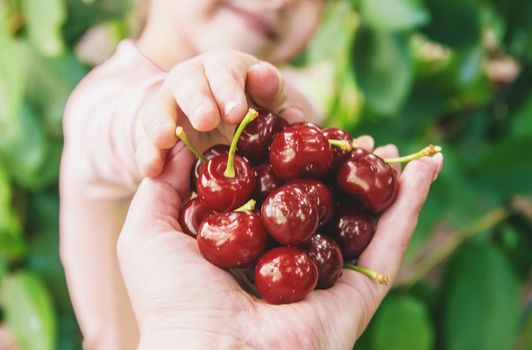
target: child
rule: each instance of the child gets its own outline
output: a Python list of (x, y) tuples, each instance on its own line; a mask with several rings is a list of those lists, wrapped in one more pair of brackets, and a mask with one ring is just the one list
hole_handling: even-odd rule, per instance
[[(127, 40), (121, 43), (113, 57), (90, 73), (73, 92), (65, 111), (64, 125), (65, 145), (61, 167), (61, 255), (73, 304), (84, 338), (84, 349), (133, 349), (138, 345), (139, 337), (138, 327), (130, 305), (131, 298), (138, 321), (144, 321), (131, 267), (135, 264), (121, 262), (128, 288), (124, 286), (117, 259), (117, 241), (132, 198), (144, 176), (154, 178), (162, 174), (177, 189), (179, 200), (186, 199), (190, 191), (188, 180), (192, 157), (183, 156), (174, 133), (176, 125), (183, 125), (194, 143), (201, 149), (220, 142), (229, 143), (235, 125), (242, 119), (250, 103), (278, 113), (290, 123), (318, 117), (310, 105), (270, 62), (280, 64), (295, 56), (307, 43), (318, 25), (325, 3), (321, 0), (151, 0), (146, 27), (137, 41)], [(441, 159), (423, 167), (420, 171), (432, 179), (441, 164)], [(395, 147), (389, 146), (380, 150), (382, 154), (392, 157), (398, 155)], [(364, 137), (360, 143), (371, 149), (373, 140)], [(410, 224), (403, 234), (403, 240), (407, 240), (413, 229)], [(426, 194), (421, 187), (418, 192), (421, 204)], [(164, 272), (151, 270), (147, 276)], [(158, 204), (152, 201), (146, 212)], [(168, 174), (170, 162), (175, 172)], [(141, 245), (134, 248), (141, 252), (145, 247)], [(144, 215), (134, 210), (129, 215)]]

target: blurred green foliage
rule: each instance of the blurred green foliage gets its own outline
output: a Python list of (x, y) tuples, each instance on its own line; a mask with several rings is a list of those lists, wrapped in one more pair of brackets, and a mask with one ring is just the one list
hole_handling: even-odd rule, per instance
[[(356, 349), (531, 349), (532, 302), (524, 291), (530, 280), (532, 261), (532, 224), (530, 215), (532, 186), (532, 6), (531, 0), (336, 0), (329, 5), (322, 27), (307, 49), (294, 63), (312, 72), (318, 66), (331, 84), (308, 84), (308, 92), (327, 113), (327, 123), (348, 129), (354, 134), (370, 133), (378, 144), (396, 143), (405, 154), (431, 142), (444, 146), (445, 167), (434, 187), (420, 218), (401, 276), (357, 345)], [(61, 123), (63, 109), (70, 91), (94, 63), (81, 54), (82, 39), (97, 27), (103, 30), (105, 40), (114, 44), (132, 32), (132, 0), (5, 0), (0, 2), (0, 288), (1, 321), (9, 326), (22, 349), (80, 349), (81, 339), (68, 296), (58, 252), (58, 171), (62, 144)]]

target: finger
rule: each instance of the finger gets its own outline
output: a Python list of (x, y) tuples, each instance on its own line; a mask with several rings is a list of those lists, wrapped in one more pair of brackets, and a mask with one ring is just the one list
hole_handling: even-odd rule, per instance
[(280, 73), (277, 68), (270, 64), (265, 62), (261, 62), (251, 66), (247, 72), (246, 85), (246, 90), (250, 97), (259, 105), (264, 108), (276, 113), (286, 108), (286, 101), (287, 95), (285, 90), (284, 81)]
[(393, 205), (383, 214), (378, 223), (377, 229), (371, 242), (359, 259), (358, 264), (388, 274), (395, 278), (401, 262), (417, 223), (419, 213), (427, 197), (432, 181), (438, 169), (438, 159), (425, 157), (408, 163), (400, 179), (398, 195)]
[(279, 112), (279, 115), (284, 119), (290, 124), (292, 124), (301, 123), (305, 121), (305, 115), (303, 106), (297, 103), (294, 103), (285, 109)]
[(194, 61), (187, 64), (178, 65), (172, 70), (163, 87), (169, 90), (183, 114), (187, 117), (194, 129), (204, 132), (210, 131), (216, 128), (220, 122), (220, 116), (218, 107), (210, 89), (202, 64)]
[(178, 230), (180, 229), (177, 223), (178, 211), (183, 201), (187, 199), (189, 195), (189, 174), (194, 160), (193, 156), (182, 143), (178, 143), (175, 148), (170, 151), (167, 164), (163, 172), (158, 176), (152, 179), (146, 178), (142, 181), (131, 203), (123, 230), (129, 234), (143, 236), (147, 237), (155, 232), (163, 232), (167, 230)]
[[(395, 158), (399, 157), (399, 152), (398, 147), (392, 144), (387, 144), (389, 145), (382, 146), (377, 148), (373, 153), (380, 157), (384, 159)], [(401, 165), (399, 164), (391, 164), (392, 167), (396, 172), (399, 176), (401, 173)]]
[(374, 140), (371, 136), (367, 135), (363, 135), (357, 138), (356, 137), (356, 142), (359, 147), (367, 151), (372, 152), (374, 147)]
[(215, 59), (207, 59), (203, 62), (206, 77), (223, 119), (229, 123), (235, 124), (240, 122), (244, 116), (247, 110), (247, 102), (245, 92), (245, 87), (246, 73), (249, 66), (246, 61), (235, 61), (234, 56), (225, 59), (223, 56)]
[(166, 155), (166, 150), (159, 149), (154, 145), (145, 137), (140, 143), (137, 148), (135, 156), (138, 165), (141, 172), (144, 176), (153, 178), (159, 175), (163, 170), (164, 166), (164, 162)]
[(177, 139), (174, 131), (177, 125), (178, 119), (178, 112), (176, 107), (176, 103), (172, 95), (166, 89), (163, 89), (153, 96), (146, 104), (142, 110), (141, 119), (144, 130), (152, 144), (161, 149), (168, 149), (176, 145)]

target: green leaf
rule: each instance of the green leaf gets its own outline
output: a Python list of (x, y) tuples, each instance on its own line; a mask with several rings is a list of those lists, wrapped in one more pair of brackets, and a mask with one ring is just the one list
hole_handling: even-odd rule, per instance
[(12, 118), (19, 113), (23, 100), (25, 88), (26, 77), (24, 59), (22, 59), (20, 48), (16, 40), (12, 38), (6, 25), (6, 11), (7, 13), (6, 3), (0, 3), (0, 95), (0, 123)]
[(389, 31), (395, 31), (411, 29), (418, 27), (427, 23), (430, 18), (429, 14), (421, 0), (362, 0), (360, 10), (363, 22), (370, 26), (379, 29)]
[(61, 31), (61, 28), (66, 18), (66, 5), (65, 0), (22, 0), (22, 9), (31, 42), (44, 54), (48, 56), (58, 56), (63, 52), (64, 48)]
[(530, 181), (532, 174), (532, 157), (530, 157), (530, 151), (532, 148), (532, 136), (526, 136), (524, 137), (506, 138), (495, 144), (491, 147), (491, 151), (483, 158), (475, 173), (478, 183), (484, 188), (497, 193), (503, 196), (508, 196), (518, 193), (532, 193), (532, 182)]
[(372, 337), (372, 348), (375, 350), (387, 350), (391, 349), (400, 350), (425, 350), (432, 349), (434, 334), (433, 326), (426, 308), (424, 304), (415, 298), (408, 296), (399, 296), (397, 297), (390, 297), (386, 299), (380, 308), (373, 322)]
[(428, 0), (426, 3), (431, 15), (431, 22), (426, 26), (425, 31), (429, 38), (433, 40), (454, 48), (464, 48), (475, 45), (480, 41), (480, 37), (481, 31), (479, 13), (478, 9), (473, 0)]
[(372, 30), (366, 27), (362, 27), (358, 30), (355, 40), (353, 55), (355, 74), (360, 87), (369, 108), (379, 114), (388, 115), (395, 113), (402, 105), (409, 93), (412, 81), (411, 59), (405, 37), (385, 32)]
[(0, 124), (0, 156), (5, 162), (7, 168), (16, 181), (26, 186), (35, 188), (44, 185), (41, 176), (41, 169), (45, 164), (47, 157), (48, 148), (42, 124), (30, 108), (25, 104), (21, 114), (15, 118)]
[(56, 321), (50, 296), (45, 287), (39, 279), (29, 272), (23, 272), (7, 276), (3, 288), (5, 318), (6, 322), (17, 338), (17, 342), (23, 350), (46, 350), (55, 348), (56, 340)]
[(70, 94), (76, 85), (86, 73), (87, 69), (79, 62), (71, 51), (66, 52), (63, 56), (52, 58), (44, 56), (30, 46), (25, 46), (25, 52), (30, 58), (28, 64), (28, 75), (27, 98), (36, 112), (43, 121), (46, 128), (47, 132), (57, 137), (62, 136), (62, 118), (66, 102)]
[(446, 349), (452, 350), (473, 349), (493, 350), (510, 349), (515, 342), (517, 333), (519, 318), (519, 291), (514, 273), (504, 256), (495, 248), (485, 243), (466, 245), (459, 250), (449, 263), (442, 284), (444, 291), (443, 335)]
[(25, 251), (25, 247), (22, 235), (20, 222), (18, 217), (13, 209), (12, 201), (11, 184), (6, 171), (4, 169), (2, 163), (0, 163), (0, 260), (13, 260), (23, 255)]

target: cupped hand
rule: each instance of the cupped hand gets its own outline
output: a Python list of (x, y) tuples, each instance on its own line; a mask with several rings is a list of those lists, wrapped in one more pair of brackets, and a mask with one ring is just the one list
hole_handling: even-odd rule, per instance
[(136, 160), (143, 175), (151, 177), (158, 176), (163, 170), (168, 151), (178, 142), (174, 131), (177, 125), (182, 125), (193, 143), (201, 151), (217, 143), (229, 144), (236, 124), (240, 122), (247, 112), (249, 103), (279, 114), (291, 123), (304, 120), (302, 106), (288, 103), (284, 80), (279, 71), (272, 65), (247, 54), (232, 50), (217, 50), (196, 57), (175, 66), (170, 72), (158, 92), (147, 101), (138, 121), (136, 143)]
[[(177, 220), (179, 208), (188, 195), (188, 182), (175, 174), (190, 168), (194, 160), (191, 154), (179, 143), (172, 151), (163, 173), (155, 179), (144, 178), (135, 196), (119, 239), (118, 250), (120, 265), (141, 333), (140, 349), (208, 348), (350, 349), (363, 331), (390, 287), (378, 284), (357, 272), (344, 269), (343, 275), (331, 289), (313, 291), (301, 302), (284, 305), (270, 305), (246, 293), (229, 273), (211, 264), (202, 257), (193, 238), (182, 233)], [(419, 212), (426, 199), (431, 184), (442, 167), (441, 154), (430, 158), (421, 158), (408, 164), (401, 175), (397, 200), (381, 217), (373, 240), (359, 259), (357, 264), (395, 277), (417, 222)], [(385, 158), (397, 156), (397, 147), (389, 145), (374, 151)], [(367, 136), (357, 140), (362, 147), (371, 149), (374, 141)]]

